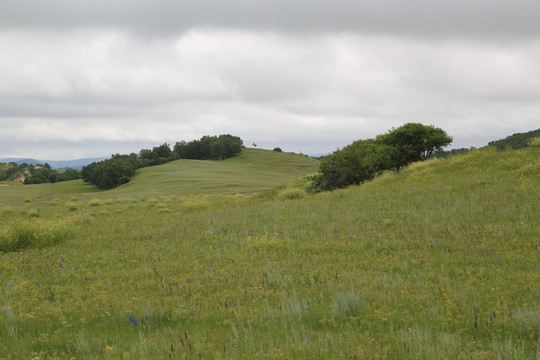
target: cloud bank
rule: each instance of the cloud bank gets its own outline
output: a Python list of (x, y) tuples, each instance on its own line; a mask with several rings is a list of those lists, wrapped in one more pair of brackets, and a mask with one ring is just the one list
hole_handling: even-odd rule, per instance
[(504, 1), (459, 1), (445, 4), (429, 1), (334, 2), (312, 1), (155, 1), (77, 2), (56, 0), (45, 3), (7, 0), (0, 7), (0, 157), (29, 156), (62, 160), (137, 151), (144, 147), (226, 133), (242, 136), (247, 144), (313, 154), (328, 153), (359, 138), (371, 137), (410, 121), (440, 126), (454, 137), (454, 147), (480, 146), (511, 133), (539, 128), (540, 107), (540, 26), (532, 14), (540, 12), (540, 3), (522, 0), (510, 4)]

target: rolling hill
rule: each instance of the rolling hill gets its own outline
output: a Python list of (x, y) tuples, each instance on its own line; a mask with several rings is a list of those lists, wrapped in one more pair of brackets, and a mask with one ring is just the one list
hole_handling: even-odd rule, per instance
[[(318, 194), (306, 194), (300, 177), (313, 171), (318, 163), (302, 156), (255, 150), (245, 152), (241, 157), (220, 162), (180, 161), (141, 170), (128, 185), (102, 192), (79, 181), (64, 184), (0, 187), (0, 244), (9, 245), (13, 238), (36, 241), (35, 247), (0, 253), (0, 358), (54, 358), (63, 353), (69, 358), (191, 358), (216, 359), (286, 358), (439, 359), (534, 359), (539, 357), (540, 311), (538, 306), (540, 209), (540, 146), (502, 153), (493, 148), (474, 150), (462, 155), (416, 163), (398, 173), (388, 172), (364, 185)], [(285, 185), (264, 194), (245, 194)]]

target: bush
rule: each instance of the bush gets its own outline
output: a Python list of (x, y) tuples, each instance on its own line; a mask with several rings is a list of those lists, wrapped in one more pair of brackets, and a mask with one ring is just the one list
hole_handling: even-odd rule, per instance
[(66, 202), (66, 206), (70, 211), (74, 211), (78, 209), (78, 207), (76, 203), (72, 202), (68, 202), (67, 204)]
[(100, 188), (105, 190), (114, 188), (120, 185), (127, 183), (134, 174), (138, 166), (137, 160), (128, 155), (121, 155), (117, 154), (110, 159), (99, 162), (95, 162), (82, 168), (82, 176), (83, 180), (99, 187)]
[(88, 203), (89, 206), (94, 207), (100, 206), (104, 203), (101, 200), (97, 199), (91, 199)]
[(288, 188), (279, 192), (279, 199), (286, 200), (292, 200), (301, 199), (305, 196), (305, 192), (303, 190), (299, 189), (292, 188)]
[(280, 147), (276, 147), (272, 150), (278, 152), (282, 152), (282, 149)]
[(323, 191), (346, 187), (352, 185), (357, 185), (372, 179), (386, 170), (392, 170), (399, 171), (404, 166), (416, 161), (426, 160), (431, 157), (434, 152), (441, 149), (451, 143), (452, 139), (441, 129), (414, 123), (409, 123), (390, 131), (386, 134), (377, 136), (376, 139), (359, 140), (323, 158), (320, 164), (318, 174), (312, 177), (311, 191)]
[(535, 137), (537, 138), (532, 138), (529, 143), (529, 146), (535, 148), (540, 148), (540, 137)]

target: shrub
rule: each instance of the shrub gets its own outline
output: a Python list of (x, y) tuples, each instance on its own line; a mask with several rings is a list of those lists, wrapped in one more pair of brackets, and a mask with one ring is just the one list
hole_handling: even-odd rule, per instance
[(312, 177), (311, 191), (323, 191), (346, 187), (352, 185), (357, 185), (372, 179), (386, 170), (394, 170), (399, 172), (402, 167), (416, 161), (426, 160), (432, 156), (434, 152), (450, 144), (452, 140), (442, 129), (415, 123), (408, 123), (383, 135), (379, 135), (374, 139), (359, 140), (323, 158), (320, 164), (319, 173)]
[(89, 206), (94, 207), (101, 206), (103, 204), (101, 200), (97, 199), (91, 199), (88, 203)]
[(279, 192), (279, 199), (286, 200), (290, 200), (301, 199), (305, 196), (305, 192), (303, 190), (294, 188), (289, 188), (283, 190)]
[(67, 204), (66, 202), (66, 206), (70, 211), (74, 211), (78, 209), (78, 207), (76, 203), (72, 202), (68, 202)]
[(276, 147), (272, 150), (278, 152), (282, 152), (282, 149), (280, 147)]
[(529, 145), (531, 147), (536, 148), (540, 148), (540, 137), (536, 137), (536, 138), (531, 139)]

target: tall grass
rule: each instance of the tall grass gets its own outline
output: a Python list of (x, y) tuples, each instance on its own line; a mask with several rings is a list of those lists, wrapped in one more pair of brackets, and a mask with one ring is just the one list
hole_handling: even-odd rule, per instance
[[(192, 358), (221, 359), (283, 358), (440, 359), (540, 359), (538, 290), (540, 254), (538, 246), (539, 220), (539, 148), (508, 152), (474, 151), (467, 155), (415, 164), (398, 174), (389, 173), (362, 186), (313, 195), (302, 192), (304, 181), (261, 194), (231, 195), (187, 196), (169, 186), (131, 194), (106, 193), (57, 194), (58, 202), (20, 192), (3, 198), (11, 212), (3, 214), (2, 232), (13, 231), (15, 223), (67, 224), (75, 232), (55, 245), (0, 253), (0, 358)], [(40, 218), (30, 219), (21, 213), (29, 209), (39, 209)], [(284, 195), (293, 190), (304, 197), (292, 199)], [(65, 205), (71, 201), (78, 206), (74, 212)], [(103, 204), (92, 207), (91, 199), (99, 199)], [(152, 182), (142, 178), (138, 186)], [(134, 200), (115, 200), (122, 195)]]
[(72, 230), (66, 221), (57, 221), (33, 219), (31, 220), (21, 219), (0, 227), (0, 252), (9, 252), (32, 248), (40, 249), (45, 247), (54, 246), (67, 239), (72, 235)]

